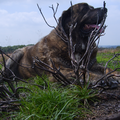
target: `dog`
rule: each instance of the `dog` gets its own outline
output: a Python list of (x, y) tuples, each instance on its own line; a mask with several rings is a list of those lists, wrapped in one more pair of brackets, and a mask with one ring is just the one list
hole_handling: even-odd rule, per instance
[[(43, 73), (47, 74), (49, 73), (45, 71), (40, 69), (34, 69), (32, 68), (33, 62), (33, 58), (37, 57), (40, 60), (52, 67), (51, 60), (58, 69), (60, 67), (61, 74), (62, 73), (66, 76), (71, 73), (73, 72), (73, 70), (71, 66), (71, 61), (70, 57), (68, 53), (68, 46), (65, 41), (60, 38), (64, 37), (62, 32), (64, 31), (68, 38), (69, 36), (69, 27), (71, 24), (72, 20), (74, 20), (76, 24), (76, 26), (72, 33), (72, 40), (75, 45), (75, 51), (74, 49), (75, 54), (79, 54), (79, 57), (82, 57), (86, 50), (87, 45), (89, 36), (93, 30), (97, 26), (98, 28), (98, 24), (100, 24), (103, 19), (104, 15), (107, 14), (107, 8), (99, 7), (101, 8), (95, 8), (91, 6), (86, 3), (79, 3), (72, 6), (63, 12), (60, 18), (59, 18), (57, 27), (51, 31), (48, 35), (43, 38), (36, 44), (32, 46), (28, 46), (21, 49), (16, 49), (11, 56), (12, 59), (9, 58), (6, 62), (6, 67), (12, 70), (15, 74), (17, 76), (21, 78), (27, 79), (36, 76), (37, 74), (42, 75)], [(97, 47), (92, 53), (90, 60), (89, 69), (95, 68), (94, 67), (96, 63)], [(58, 36), (56, 33), (57, 30), (59, 32), (61, 36), (62, 37)], [(102, 69), (99, 71), (103, 71), (103, 68), (99, 68)], [(95, 42), (93, 46), (96, 46)], [(72, 7), (72, 11), (71, 13), (71, 8)]]

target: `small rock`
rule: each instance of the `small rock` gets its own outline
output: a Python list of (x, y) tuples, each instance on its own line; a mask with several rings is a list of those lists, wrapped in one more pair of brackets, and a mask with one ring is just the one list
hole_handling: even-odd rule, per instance
[(113, 79), (112, 79), (108, 82), (110, 89), (114, 89), (118, 87), (118, 82)]
[(101, 107), (97, 106), (97, 110), (98, 109)]
[(120, 104), (119, 103), (118, 108), (120, 108)]
[(103, 103), (100, 105), (108, 107), (110, 105), (105, 104), (107, 103)]
[(99, 102), (95, 102), (94, 104), (95, 108), (97, 106)]
[(120, 112), (120, 109), (116, 110), (119, 112)]
[(98, 84), (101, 85), (103, 87), (107, 86), (106, 82), (103, 80)]

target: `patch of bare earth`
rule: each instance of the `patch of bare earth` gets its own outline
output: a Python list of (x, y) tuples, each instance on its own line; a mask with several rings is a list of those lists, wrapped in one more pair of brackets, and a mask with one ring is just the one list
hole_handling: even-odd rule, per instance
[[(100, 94), (98, 98), (99, 98), (97, 102), (90, 104), (89, 110), (90, 110), (92, 114), (90, 116), (90, 114), (86, 116), (87, 117), (83, 120), (120, 120), (120, 84), (117, 85), (119, 86), (115, 89), (106, 90), (101, 94)], [(114, 53), (118, 51), (117, 49), (103, 49), (98, 51), (99, 53), (103, 52), (101, 53), (105, 52), (104, 53), (110, 52)], [(118, 83), (120, 83), (120, 81), (118, 78)]]
[[(98, 97), (98, 101), (90, 104), (89, 110), (90, 110), (92, 114), (90, 115), (86, 115), (88, 116), (84, 119), (87, 120), (120, 120), (120, 86), (118, 83), (118, 87), (115, 89), (106, 90), (99, 95)], [(118, 81), (119, 82), (120, 84), (120, 81)]]

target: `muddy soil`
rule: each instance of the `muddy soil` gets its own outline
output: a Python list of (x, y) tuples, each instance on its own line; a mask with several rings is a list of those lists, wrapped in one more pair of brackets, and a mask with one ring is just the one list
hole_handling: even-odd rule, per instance
[(118, 88), (104, 91), (103, 93), (99, 95), (99, 99), (98, 102), (96, 102), (90, 105), (90, 108), (89, 108), (92, 113), (93, 114), (89, 116), (89, 115), (87, 116), (85, 120), (120, 120), (120, 85), (118, 85)]

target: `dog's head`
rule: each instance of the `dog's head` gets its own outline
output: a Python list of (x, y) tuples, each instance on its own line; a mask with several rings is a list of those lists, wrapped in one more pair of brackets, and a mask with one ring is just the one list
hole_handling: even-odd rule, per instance
[(80, 53), (84, 53), (85, 50), (87, 45), (88, 39), (88, 38), (90, 34), (93, 30), (94, 29), (96, 28), (97, 30), (99, 27), (99, 25), (103, 19), (105, 14), (107, 13), (107, 9), (104, 7), (99, 8), (95, 8), (91, 6), (86, 3), (78, 3), (80, 4), (73, 5), (71, 9), (71, 7), (67, 10), (63, 12), (61, 18), (60, 16), (59, 21), (68, 37), (69, 37), (69, 27), (71, 24), (72, 21), (72, 24), (76, 24), (76, 26), (72, 33), (72, 35), (73, 43), (76, 44), (75, 50), (76, 52), (82, 54)]

